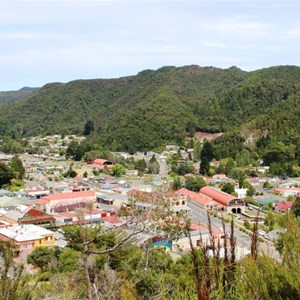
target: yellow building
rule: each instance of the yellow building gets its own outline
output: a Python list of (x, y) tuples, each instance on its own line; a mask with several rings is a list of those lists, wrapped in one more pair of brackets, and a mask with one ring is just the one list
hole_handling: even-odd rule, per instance
[(15, 224), (15, 225), (0, 229), (0, 239), (5, 241), (9, 240), (13, 242), (18, 249), (20, 253), (24, 252), (28, 254), (32, 252), (36, 248), (42, 246), (46, 247), (50, 247), (55, 246), (54, 232), (51, 231), (42, 227), (30, 224), (31, 225), (21, 225)]

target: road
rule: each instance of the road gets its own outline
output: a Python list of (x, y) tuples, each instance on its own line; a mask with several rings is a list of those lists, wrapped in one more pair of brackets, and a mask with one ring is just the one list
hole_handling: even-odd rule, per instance
[[(188, 201), (188, 205), (192, 210), (192, 222), (194, 222), (206, 225), (208, 222), (207, 211)], [(251, 237), (244, 233), (239, 230), (236, 224), (234, 233), (237, 241), (237, 245), (243, 248), (250, 250), (251, 248)], [(259, 250), (263, 251), (270, 256), (276, 259), (279, 259), (279, 253), (275, 249), (273, 243), (266, 241), (263, 243), (259, 243)], [(211, 224), (214, 227), (220, 229), (222, 228), (222, 222), (220, 219), (210, 216)], [(227, 233), (230, 233), (230, 224), (225, 222), (225, 228)]]
[(168, 175), (169, 169), (169, 168), (165, 159), (158, 159), (159, 165), (160, 163), (160, 168), (159, 175), (162, 177), (164, 177)]

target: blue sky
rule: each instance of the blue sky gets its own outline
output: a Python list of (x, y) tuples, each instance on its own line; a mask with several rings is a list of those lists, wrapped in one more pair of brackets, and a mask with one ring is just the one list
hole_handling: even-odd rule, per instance
[(67, 82), (75, 79), (112, 78), (135, 74), (145, 69), (156, 69), (164, 65), (180, 66), (193, 64), (226, 68), (234, 65), (244, 70), (253, 70), (276, 65), (300, 65), (300, 1), (262, 1), (227, 1), (223, 0), (215, 1), (124, 1), (45, 1), (41, 0), (31, 1), (0, 1), (0, 91), (18, 89), (24, 86), (41, 86), (49, 82)]

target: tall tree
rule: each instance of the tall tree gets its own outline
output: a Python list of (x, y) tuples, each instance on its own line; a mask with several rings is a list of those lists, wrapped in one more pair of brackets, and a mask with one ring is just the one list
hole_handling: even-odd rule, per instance
[(8, 166), (1, 162), (0, 163), (0, 187), (1, 187), (6, 184), (9, 184), (11, 180), (14, 177), (12, 173), (8, 167)]
[(209, 159), (205, 156), (201, 159), (200, 168), (200, 174), (205, 175), (207, 175), (209, 172), (210, 164)]
[(14, 173), (16, 178), (19, 179), (23, 179), (25, 173), (25, 169), (21, 160), (16, 154), (11, 160), (10, 164), (10, 168), (13, 173)]
[(160, 166), (155, 156), (156, 155), (153, 155), (150, 160), (148, 164), (148, 169), (149, 173), (154, 174), (159, 174), (160, 168)]
[(94, 131), (94, 125), (93, 121), (89, 120), (88, 120), (85, 125), (83, 133), (83, 135), (88, 136), (86, 135), (90, 135), (91, 132)]
[(206, 141), (203, 145), (201, 152), (201, 160), (205, 157), (207, 158), (209, 162), (213, 159), (214, 155), (213, 152), (213, 148), (210, 142)]

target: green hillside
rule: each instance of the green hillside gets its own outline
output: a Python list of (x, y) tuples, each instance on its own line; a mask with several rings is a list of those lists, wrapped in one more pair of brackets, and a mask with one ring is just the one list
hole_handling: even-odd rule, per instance
[[(0, 114), (0, 134), (5, 134), (11, 131), (16, 131), (24, 135), (32, 135), (44, 133), (82, 133), (85, 123), (91, 119), (95, 125), (95, 138), (103, 144), (114, 150), (126, 150), (131, 151), (152, 149), (167, 143), (182, 143), (187, 131), (193, 133), (196, 129), (210, 132), (231, 131), (245, 124), (253, 124), (245, 127), (244, 131), (251, 127), (261, 127), (259, 123), (263, 115), (275, 122), (279, 118), (285, 118), (286, 122), (281, 123), (284, 137), (290, 125), (292, 131), (297, 128), (288, 124), (297, 123), (299, 114), (295, 116), (292, 111), (287, 115), (283, 114), (282, 107), (291, 110), (289, 102), (299, 106), (300, 76), (300, 68), (292, 66), (273, 67), (252, 72), (245, 72), (235, 67), (227, 69), (221, 69), (210, 67), (201, 67), (193, 65), (178, 68), (174, 67), (164, 67), (157, 70), (145, 70), (136, 75), (117, 79), (76, 80), (66, 84), (60, 83), (47, 84), (38, 91), (25, 99), (9, 105), (3, 105)], [(277, 136), (281, 133), (273, 131)]]

